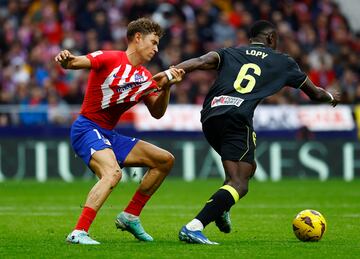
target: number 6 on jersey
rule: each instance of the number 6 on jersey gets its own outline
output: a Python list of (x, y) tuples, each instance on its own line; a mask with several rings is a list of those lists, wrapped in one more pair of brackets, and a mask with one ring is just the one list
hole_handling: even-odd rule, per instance
[[(256, 83), (256, 78), (252, 75), (247, 73), (249, 69), (253, 69), (255, 75), (260, 76), (261, 74), (261, 68), (257, 65), (253, 63), (247, 63), (249, 64), (244, 64), (241, 68), (233, 85), (236, 91), (243, 94), (248, 93), (252, 91)], [(248, 81), (246, 85), (242, 85), (244, 79)]]

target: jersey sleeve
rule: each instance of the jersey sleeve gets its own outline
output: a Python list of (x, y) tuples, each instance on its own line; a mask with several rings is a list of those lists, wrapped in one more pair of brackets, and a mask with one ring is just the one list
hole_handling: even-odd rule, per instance
[(219, 55), (219, 62), (217, 68), (218, 71), (221, 67), (223, 63), (225, 50), (227, 49), (223, 48), (221, 49), (217, 49), (219, 50), (213, 51)]
[(288, 58), (288, 67), (286, 72), (287, 74), (287, 78), (286, 85), (290, 86), (294, 88), (300, 88), (304, 83), (306, 81), (307, 75), (302, 71), (301, 70), (296, 62), (293, 58), (289, 57)]
[(93, 52), (86, 55), (86, 57), (90, 60), (92, 69), (97, 70), (101, 68), (103, 66), (109, 63), (112, 63), (112, 61), (114, 58), (113, 52), (109, 51), (98, 50), (98, 51)]

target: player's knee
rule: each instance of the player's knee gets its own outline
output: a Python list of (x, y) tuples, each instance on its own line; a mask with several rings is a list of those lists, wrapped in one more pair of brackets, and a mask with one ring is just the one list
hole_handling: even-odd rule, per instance
[(252, 178), (254, 175), (257, 167), (257, 163), (254, 161), (252, 165), (253, 166), (251, 176)]
[(159, 160), (159, 167), (162, 167), (167, 172), (169, 172), (172, 168), (174, 164), (175, 160), (175, 158), (171, 153), (166, 151), (165, 153), (164, 151)]
[(120, 168), (116, 169), (115, 169), (112, 175), (112, 180), (115, 184), (116, 185), (117, 185), (119, 181), (120, 181), (122, 177), (122, 173), (120, 169)]
[(110, 179), (110, 183), (112, 188), (116, 187), (118, 183), (119, 183), (122, 177), (122, 175), (120, 171), (116, 171), (118, 172), (114, 171), (116, 172), (112, 173)]
[(112, 188), (116, 187), (117, 183), (118, 184), (122, 177), (122, 173), (120, 169), (121, 168), (114, 168), (110, 170), (109, 170), (103, 175), (103, 179), (109, 183), (111, 187)]
[(174, 155), (172, 155), (172, 154), (168, 152), (167, 157), (167, 165), (170, 170), (173, 166), (175, 161), (175, 159)]

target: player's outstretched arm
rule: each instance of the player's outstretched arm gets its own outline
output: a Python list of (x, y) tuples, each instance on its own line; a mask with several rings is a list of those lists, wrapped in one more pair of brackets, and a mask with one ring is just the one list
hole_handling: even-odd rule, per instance
[(329, 92), (320, 87), (318, 87), (308, 78), (307, 78), (303, 86), (300, 88), (311, 100), (320, 102), (324, 103), (328, 103), (334, 107), (340, 102), (340, 96), (338, 92), (332, 93)]
[(91, 63), (89, 59), (85, 56), (77, 56), (73, 55), (70, 51), (66, 50), (63, 50), (55, 57), (55, 61), (61, 65), (64, 69), (87, 69), (91, 68)]
[[(199, 57), (190, 59), (182, 62), (177, 65), (171, 67), (166, 71), (161, 72), (155, 75), (152, 79), (157, 82), (159, 90), (166, 88), (170, 85), (177, 83), (181, 81), (184, 74), (188, 72), (191, 72), (198, 69), (203, 70), (217, 69), (220, 59), (219, 54), (213, 51)], [(170, 69), (176, 69), (175, 72)], [(168, 74), (171, 72), (171, 75)]]
[(220, 61), (220, 57), (218, 53), (214, 51), (211, 51), (204, 55), (199, 57), (190, 59), (182, 62), (175, 66), (177, 68), (182, 69), (187, 73), (191, 72), (195, 70), (207, 70), (216, 69), (218, 66)]
[(144, 102), (148, 109), (153, 118), (160, 119), (164, 115), (168, 105), (170, 97), (170, 86), (174, 83), (180, 82), (185, 72), (181, 69), (177, 69), (173, 67), (157, 74), (152, 78), (157, 83), (159, 91), (157, 96), (151, 95), (147, 96), (144, 100)]

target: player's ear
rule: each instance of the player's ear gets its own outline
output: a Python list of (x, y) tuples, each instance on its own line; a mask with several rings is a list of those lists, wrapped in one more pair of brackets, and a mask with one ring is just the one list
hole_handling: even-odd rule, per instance
[(267, 36), (266, 38), (268, 45), (269, 46), (274, 49), (276, 49), (277, 45), (277, 36), (276, 32), (270, 32)]
[(274, 37), (273, 33), (268, 33), (266, 37), (267, 44), (270, 46), (272, 45), (274, 38), (272, 37)]
[(134, 39), (136, 43), (139, 43), (142, 37), (142, 34), (140, 32), (136, 32), (134, 36)]

